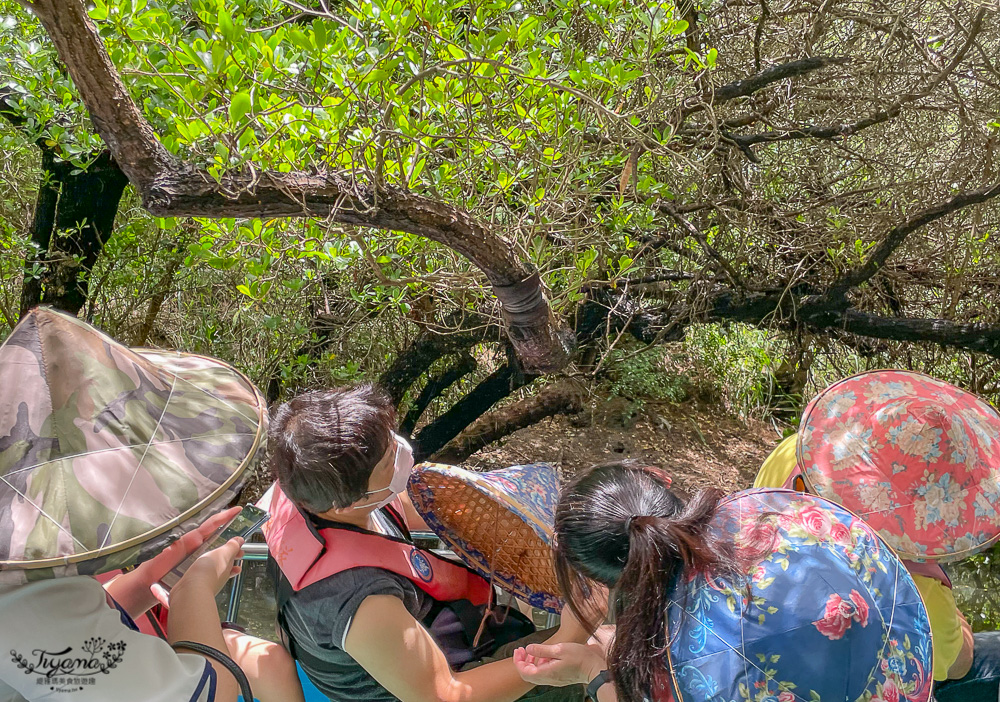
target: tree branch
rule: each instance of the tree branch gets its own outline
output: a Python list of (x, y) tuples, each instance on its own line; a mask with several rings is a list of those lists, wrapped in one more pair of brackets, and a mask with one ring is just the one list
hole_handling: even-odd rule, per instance
[(888, 231), (882, 241), (861, 266), (844, 274), (830, 286), (827, 294), (832, 297), (842, 297), (851, 289), (869, 280), (883, 267), (887, 260), (905, 241), (910, 234), (920, 228), (951, 213), (971, 205), (983, 203), (1000, 195), (1000, 183), (955, 196), (930, 208), (922, 210)]
[(665, 213), (679, 225), (685, 231), (696, 240), (709, 255), (713, 259), (717, 262), (719, 266), (732, 283), (738, 287), (746, 289), (748, 286), (741, 276), (733, 267), (708, 241), (704, 233), (676, 211), (665, 199), (656, 204), (658, 209)]
[(442, 449), (434, 455), (434, 460), (447, 463), (460, 463), (481, 449), (523, 428), (533, 425), (547, 417), (559, 414), (574, 414), (582, 410), (582, 395), (579, 388), (567, 383), (558, 383), (544, 388), (535, 396), (527, 398), (481, 417)]
[(976, 38), (982, 28), (982, 23), (986, 10), (984, 5), (978, 11), (973, 19), (965, 42), (959, 51), (948, 64), (930, 81), (920, 90), (900, 96), (889, 106), (855, 122), (821, 126), (808, 126), (748, 135), (725, 135), (746, 153), (750, 147), (756, 144), (807, 138), (830, 139), (853, 135), (862, 130), (898, 117), (904, 106), (929, 95), (938, 85), (949, 77), (964, 59), (970, 49), (974, 46)]
[(468, 328), (451, 333), (444, 333), (426, 329), (419, 334), (404, 351), (397, 355), (393, 363), (380, 377), (378, 383), (386, 390), (397, 406), (401, 403), (409, 388), (441, 357), (463, 351), (479, 343), (500, 340), (500, 330), (495, 326), (483, 324), (477, 326), (462, 324)]
[(703, 304), (696, 308), (672, 305), (647, 310), (633, 319), (643, 319), (643, 325), (629, 325), (628, 330), (641, 341), (648, 343), (658, 340), (665, 330), (669, 331), (672, 339), (682, 338), (684, 329), (694, 323), (719, 322), (741, 322), (757, 326), (777, 327), (792, 331), (798, 325), (804, 325), (812, 330), (833, 332), (834, 337), (846, 332), (860, 337), (894, 341), (925, 342), (1000, 357), (1000, 324), (961, 323), (943, 319), (920, 319), (897, 317), (884, 317), (837, 305), (824, 296), (808, 294), (808, 290), (771, 290), (746, 294), (723, 288), (717, 288), (709, 294)]
[(795, 77), (829, 66), (847, 64), (850, 59), (846, 57), (809, 57), (769, 67), (745, 79), (735, 81), (717, 88), (714, 93), (713, 105), (717, 105), (739, 97), (746, 97), (776, 82)]
[(424, 460), (437, 452), (485, 412), (515, 391), (533, 382), (539, 376), (519, 374), (509, 362), (494, 372), (480, 383), (468, 394), (456, 403), (446, 412), (422, 429), (414, 438), (414, 458), (418, 461)]
[(400, 433), (407, 436), (411, 435), (417, 423), (430, 404), (456, 382), (476, 369), (478, 364), (470, 354), (466, 353), (461, 355), (455, 363), (443, 372), (430, 378), (415, 401), (411, 405), (399, 429)]
[(265, 172), (254, 175), (228, 173), (219, 184), (202, 169), (181, 161), (164, 149), (155, 132), (123, 85), (81, 0), (33, 0), (31, 8), (46, 29), (76, 85), (98, 131), (126, 175), (142, 196), (144, 207), (156, 216), (245, 217), (326, 217), (343, 224), (410, 233), (436, 241), (462, 254), (483, 271), (499, 299), (512, 343), (524, 367), (543, 373), (561, 368), (568, 364), (572, 341), (551, 312), (541, 284), (531, 267), (517, 259), (511, 247), (463, 209), (394, 188), (360, 184), (348, 173)]

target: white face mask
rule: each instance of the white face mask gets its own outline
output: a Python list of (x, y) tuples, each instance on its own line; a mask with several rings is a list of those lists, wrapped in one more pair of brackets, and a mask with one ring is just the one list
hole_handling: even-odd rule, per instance
[(388, 495), (382, 500), (376, 503), (369, 503), (355, 506), (354, 509), (373, 508), (377, 509), (385, 506), (394, 500), (399, 495), (405, 491), (411, 475), (414, 464), (412, 449), (408, 442), (399, 435), (393, 434), (397, 444), (393, 475), (388, 486), (380, 489), (366, 492), (366, 496), (387, 491)]

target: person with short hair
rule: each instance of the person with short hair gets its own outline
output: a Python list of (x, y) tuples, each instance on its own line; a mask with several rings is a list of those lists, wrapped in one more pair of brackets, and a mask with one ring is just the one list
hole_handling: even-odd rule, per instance
[[(410, 527), (425, 528), (404, 491), (414, 462), (407, 440), (395, 434), (396, 410), (388, 395), (369, 383), (352, 387), (305, 393), (276, 408), (269, 431), (271, 466), (276, 482), (260, 504), (273, 515), (265, 530), (278, 584), (279, 626), (292, 653), (317, 688), (333, 702), (460, 702), (509, 702), (532, 693), (532, 685), (521, 680), (512, 660), (490, 660), (514, 649), (512, 642), (534, 629), (515, 609), (501, 622), (491, 611), (494, 593), (488, 582), (467, 568), (411, 544)], [(586, 641), (587, 634), (572, 616), (566, 616), (557, 631), (534, 636), (549, 641)], [(535, 692), (540, 700), (582, 700), (582, 688)]]

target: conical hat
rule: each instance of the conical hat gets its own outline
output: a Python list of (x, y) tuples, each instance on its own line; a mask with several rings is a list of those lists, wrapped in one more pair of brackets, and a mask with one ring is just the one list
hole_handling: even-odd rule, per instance
[(1000, 416), (990, 404), (971, 393), (931, 377), (907, 371), (883, 370), (853, 376), (828, 387), (807, 406), (801, 422), (796, 457), (810, 491), (840, 504), (864, 518), (904, 559), (945, 561), (961, 559), (980, 551), (1000, 537)]
[(489, 472), (475, 472), (452, 466), (424, 463), (415, 467), (408, 488), (414, 506), (437, 535), (468, 565), (484, 577), (493, 580), (505, 590), (533, 606), (553, 612), (560, 612), (562, 605), (553, 565), (551, 545), (559, 484), (555, 468), (546, 464), (521, 465)]
[(95, 574), (131, 565), (152, 555), (232, 501), (252, 467), (266, 431), (266, 404), (252, 382), (226, 364), (206, 357), (161, 351), (129, 349), (72, 316), (42, 308), (28, 313), (0, 348), (0, 583), (7, 585), (63, 575)]
[(735, 543), (745, 563), (746, 582), (730, 582), (728, 578), (682, 577), (670, 593), (668, 614), (670, 679), (678, 702), (701, 702), (705, 700), (750, 700), (780, 702), (895, 700), (922, 702), (930, 699), (933, 683), (931, 634), (927, 612), (910, 575), (872, 528), (840, 506), (816, 496), (787, 490), (757, 489), (735, 494), (723, 502), (710, 527)]

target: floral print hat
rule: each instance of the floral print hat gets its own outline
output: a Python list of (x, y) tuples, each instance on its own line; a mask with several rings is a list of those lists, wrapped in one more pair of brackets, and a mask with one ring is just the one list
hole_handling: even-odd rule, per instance
[(249, 379), (225, 363), (211, 358), (166, 351), (128, 348), (74, 317), (42, 307), (25, 315), (0, 348), (0, 585), (3, 589), (46, 578), (75, 575), (94, 575), (132, 565), (151, 556), (231, 502), (255, 464), (266, 429), (266, 402)]
[(813, 495), (787, 490), (759, 489), (737, 493), (723, 500), (709, 527), (735, 546), (743, 578), (683, 573), (668, 594), (668, 681), (678, 702), (733, 700), (755, 702), (928, 702), (933, 687), (933, 654), (928, 614), (912, 579), (897, 557), (867, 524), (841, 506)]
[(477, 472), (440, 464), (424, 463), (415, 467), (408, 488), (414, 506), (432, 529), (469, 567), (529, 604), (553, 612), (560, 612), (562, 605), (553, 564), (551, 547), (556, 506), (559, 494), (558, 476), (554, 467), (547, 464), (520, 465), (489, 472)]
[(908, 371), (882, 370), (856, 375), (829, 386), (807, 406), (801, 422), (796, 458), (810, 492), (840, 503), (866, 520), (905, 560), (942, 562), (961, 559), (986, 548), (1000, 536), (1000, 416), (993, 406), (973, 394), (932, 377)]

